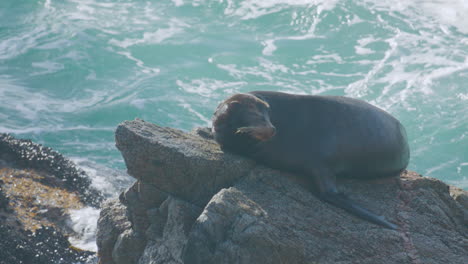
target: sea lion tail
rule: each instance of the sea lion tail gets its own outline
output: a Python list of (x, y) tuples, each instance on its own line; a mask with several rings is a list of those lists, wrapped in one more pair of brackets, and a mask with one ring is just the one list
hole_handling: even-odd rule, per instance
[(329, 193), (320, 195), (320, 198), (329, 203), (337, 207), (341, 208), (350, 213), (360, 218), (389, 229), (396, 230), (398, 226), (386, 220), (385, 217), (377, 215), (362, 207), (358, 205), (341, 193), (335, 192), (337, 193)]

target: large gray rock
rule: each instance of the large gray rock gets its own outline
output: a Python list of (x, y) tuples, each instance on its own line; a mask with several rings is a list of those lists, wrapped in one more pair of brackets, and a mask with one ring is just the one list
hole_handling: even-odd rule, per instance
[(254, 165), (252, 161), (241, 159), (229, 154), (224, 154), (215, 141), (200, 137), (196, 134), (185, 133), (179, 130), (161, 127), (138, 119), (134, 121), (127, 121), (118, 126), (116, 133), (116, 146), (121, 151), (127, 166), (128, 174), (147, 184), (151, 185), (168, 194), (172, 194), (202, 206), (206, 204), (217, 191), (224, 187), (230, 186), (237, 180), (247, 174)]
[(395, 181), (377, 183), (366, 182), (362, 183), (350, 181), (341, 183), (346, 185), (346, 190), (354, 191), (349, 195), (375, 212), (384, 215), (400, 227), (396, 231), (385, 229), (353, 217), (341, 210), (323, 203), (298, 186), (286, 177), (255, 172), (231, 188), (221, 190), (208, 204), (192, 228), (184, 253), (185, 263), (428, 263), (466, 263), (468, 250), (467, 227), (461, 215), (463, 209), (450, 195), (448, 186), (437, 180), (424, 178), (411, 171), (401, 175), (401, 182)]
[[(333, 263), (465, 263), (468, 252), (468, 205), (467, 192), (447, 185), (438, 180), (423, 177), (413, 172), (405, 172), (398, 178), (371, 181), (343, 180), (339, 181), (339, 188), (354, 200), (398, 225), (398, 230), (388, 230), (356, 218), (342, 210), (322, 202), (312, 195), (300, 177), (260, 166), (239, 156), (223, 153), (210, 137), (209, 130), (203, 129), (189, 133), (169, 128), (164, 128), (139, 120), (125, 122), (118, 127), (116, 134), (117, 145), (125, 159), (130, 174), (139, 180), (121, 196), (121, 203), (131, 225), (106, 238), (106, 248), (98, 247), (102, 263), (118, 263), (119, 259), (134, 263)], [(99, 228), (105, 230), (109, 228), (110, 221), (100, 221)], [(104, 209), (107, 213), (124, 214), (116, 210)], [(106, 236), (98, 236), (98, 245), (102, 244), (99, 240)], [(135, 255), (128, 258), (128, 251)]]

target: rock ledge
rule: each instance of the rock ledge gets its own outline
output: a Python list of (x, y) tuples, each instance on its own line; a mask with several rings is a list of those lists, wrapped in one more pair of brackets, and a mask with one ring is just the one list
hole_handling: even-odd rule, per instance
[(164, 128), (138, 119), (122, 123), (116, 130), (116, 143), (124, 158), (130, 175), (139, 180), (116, 200), (109, 201), (103, 208), (98, 225), (98, 243), (100, 263), (112, 264), (153, 263), (458, 263), (465, 263), (468, 255), (468, 193), (435, 179), (422, 177), (414, 172), (405, 172), (398, 178), (375, 181), (341, 180), (338, 187), (359, 203), (397, 224), (398, 230), (388, 230), (356, 218), (337, 208), (321, 202), (305, 189), (299, 177), (260, 166), (248, 159), (222, 152), (217, 144), (212, 140), (208, 129), (200, 129), (187, 133), (175, 129)]

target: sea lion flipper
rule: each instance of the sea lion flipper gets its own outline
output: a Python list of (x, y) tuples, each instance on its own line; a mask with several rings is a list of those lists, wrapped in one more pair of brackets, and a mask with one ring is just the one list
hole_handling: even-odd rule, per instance
[(357, 204), (342, 193), (338, 192), (336, 185), (336, 177), (331, 170), (325, 167), (315, 164), (313, 167), (309, 167), (308, 172), (312, 174), (313, 184), (316, 189), (318, 196), (320, 199), (344, 210), (360, 218), (379, 225), (391, 229), (396, 230), (398, 226), (388, 221), (382, 216), (377, 215), (364, 208)]
[(319, 195), (321, 199), (337, 207), (341, 208), (350, 213), (358, 217), (368, 221), (379, 225), (389, 229), (396, 230), (398, 226), (386, 220), (385, 217), (377, 215), (362, 207), (358, 205), (354, 202), (341, 193), (335, 192), (337, 193), (323, 193)]

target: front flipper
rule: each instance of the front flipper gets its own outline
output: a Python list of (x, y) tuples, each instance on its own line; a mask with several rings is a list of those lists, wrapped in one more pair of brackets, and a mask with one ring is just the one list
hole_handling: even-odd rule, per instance
[(358, 205), (343, 194), (338, 192), (336, 186), (335, 181), (335, 177), (329, 170), (325, 169), (318, 170), (314, 168), (312, 175), (313, 175), (314, 185), (318, 193), (318, 197), (322, 200), (342, 209), (360, 218), (381, 226), (387, 228), (395, 230), (398, 229), (396, 225), (388, 221), (382, 216), (377, 215), (362, 207)]

